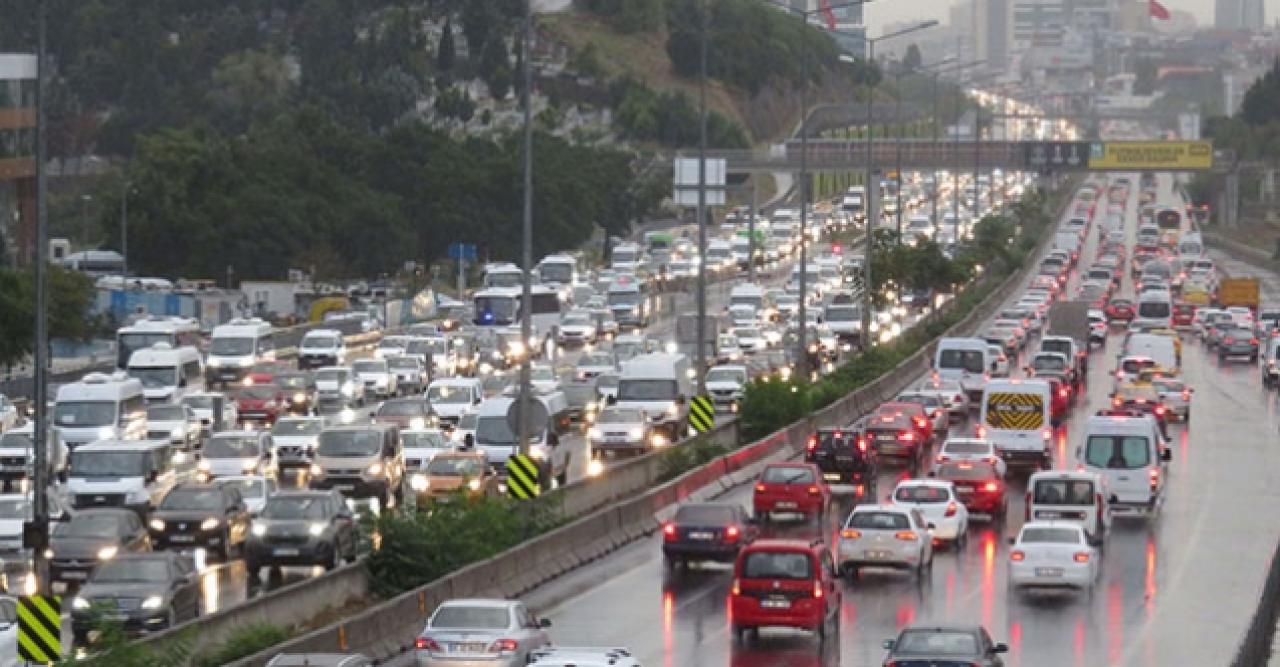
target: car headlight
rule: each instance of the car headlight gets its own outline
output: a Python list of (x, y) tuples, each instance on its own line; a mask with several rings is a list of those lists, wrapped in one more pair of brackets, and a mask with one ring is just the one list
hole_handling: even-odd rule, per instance
[(669, 417), (674, 417), (678, 416), (679, 412), (679, 405), (673, 404), (667, 408), (666, 412)]
[(471, 479), (468, 483), (468, 488), (474, 492), (478, 492), (481, 488), (481, 480), (477, 479)]
[(72, 601), (72, 605), (73, 609), (82, 610), (87, 610), (91, 608), (91, 605), (88, 600), (82, 597), (76, 596)]
[(253, 524), (251, 528), (251, 532), (254, 536), (261, 537), (266, 534), (266, 526), (262, 524)]
[(630, 439), (635, 440), (640, 440), (643, 436), (643, 429), (636, 427), (638, 428), (633, 428), (628, 431), (628, 435)]
[(224, 364), (220, 358), (211, 358), (206, 361), (206, 366), (210, 368), (217, 368), (222, 366)]
[(409, 424), (410, 429), (424, 429), (426, 426), (426, 422), (424, 418), (420, 417), (415, 417), (410, 419)]
[(302, 403), (306, 401), (306, 394), (302, 392), (299, 392), (294, 394), (293, 398), (293, 402), (298, 403)]
[(46, 559), (50, 559), (54, 558), (55, 554), (51, 548), (47, 548), (44, 552), (44, 556)]
[(254, 380), (251, 376), (249, 377), (245, 377), (243, 381), (242, 380), (242, 385), (246, 387), (254, 386)]
[(311, 464), (309, 471), (312, 477), (316, 477), (323, 476), (324, 470), (320, 465), (316, 464)]
[(210, 531), (216, 529), (220, 524), (220, 519), (213, 517), (209, 517), (202, 522), (200, 528), (203, 531)]
[(110, 439), (114, 437), (116, 432), (115, 427), (111, 426), (102, 426), (98, 431), (98, 435), (99, 439)]
[(118, 552), (118, 546), (108, 546), (100, 549), (97, 553), (97, 557), (101, 560), (109, 560), (115, 557)]
[(203, 471), (208, 471), (212, 468), (209, 460), (205, 459), (201, 459), (197, 464), (197, 469)]
[(312, 536), (317, 537), (323, 534), (326, 528), (326, 523), (314, 522), (308, 525), (308, 533)]
[(669, 444), (665, 435), (661, 433), (653, 433), (650, 439), (652, 446), (657, 447), (663, 447)]
[(154, 595), (144, 599), (140, 608), (150, 610), (159, 609), (163, 604), (163, 597), (158, 595)]
[(530, 450), (530, 455), (534, 458), (540, 460), (544, 460), (548, 457), (544, 447), (541, 445), (534, 445)]
[(166, 523), (160, 519), (152, 519), (149, 523), (150, 528), (156, 531), (165, 531)]
[(426, 491), (429, 487), (429, 479), (425, 476), (421, 474), (415, 474), (410, 479), (410, 486), (414, 491), (419, 492)]
[(242, 461), (242, 470), (246, 472), (252, 471), (256, 469), (258, 465), (258, 459), (252, 458), (247, 458)]
[(353, 395), (354, 391), (354, 384), (349, 381), (342, 384), (340, 391), (343, 395), (349, 397)]
[(177, 426), (172, 429), (170, 433), (172, 438), (178, 438), (183, 437), (185, 433), (185, 429), (181, 426)]
[(383, 466), (381, 462), (375, 462), (369, 466), (366, 470), (367, 474), (374, 476), (378, 476), (382, 475), (383, 471)]
[(588, 431), (589, 438), (594, 439), (598, 439), (602, 437), (602, 433), (599, 429), (595, 427), (591, 427)]

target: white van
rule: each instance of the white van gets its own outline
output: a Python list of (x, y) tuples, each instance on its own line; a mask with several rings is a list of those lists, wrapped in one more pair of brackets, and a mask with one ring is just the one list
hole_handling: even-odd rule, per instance
[(147, 436), (146, 401), (142, 382), (118, 372), (111, 375), (100, 373), (89, 373), (79, 382), (63, 385), (58, 389), (53, 412), (53, 423), (61, 430), (69, 448), (73, 448), (101, 440), (139, 440)]
[(757, 313), (765, 311), (765, 290), (756, 283), (740, 283), (733, 286), (726, 309), (736, 306), (751, 306)]
[(628, 272), (632, 272), (641, 267), (644, 261), (643, 251), (639, 245), (632, 243), (623, 243), (614, 247), (610, 255), (610, 267), (616, 270)]
[(275, 345), (272, 325), (259, 318), (237, 318), (213, 329), (206, 365), (207, 378), (211, 384), (241, 381), (255, 363), (275, 360)]
[(1190, 232), (1182, 235), (1179, 239), (1177, 250), (1180, 259), (1184, 261), (1201, 258), (1203, 256), (1205, 247), (1201, 234), (1197, 232)]
[[(579, 282), (578, 266), (577, 261), (573, 256), (566, 254), (554, 254), (544, 257), (537, 266), (535, 273), (539, 281), (546, 285), (564, 288), (571, 287)], [(571, 295), (566, 292), (562, 294), (562, 299)]]
[(687, 399), (692, 393), (692, 370), (688, 358), (683, 354), (651, 353), (633, 358), (623, 363), (615, 405), (643, 410), (656, 426), (666, 431), (670, 442), (678, 442), (684, 435), (688, 412)]
[(1136, 316), (1131, 326), (1141, 327), (1143, 326), (1170, 327), (1173, 310), (1173, 306), (1169, 291), (1148, 291), (1142, 293), (1137, 300)]
[(1152, 359), (1158, 367), (1162, 369), (1165, 374), (1175, 375), (1180, 372), (1180, 358), (1177, 348), (1177, 342), (1173, 337), (1159, 334), (1131, 334), (1125, 344), (1123, 357), (1146, 357)]
[[(35, 464), (34, 445), (34, 420), (29, 420), (22, 425), (9, 430), (0, 435), (0, 479), (6, 487), (15, 482), (26, 480), (31, 483)], [(48, 456), (46, 456), (48, 480), (56, 480), (68, 464), (68, 449), (57, 426), (50, 426), (46, 439)]]
[(425, 394), (433, 413), (445, 428), (454, 428), (464, 414), (472, 409), (483, 400), (484, 394), (482, 380), (472, 377), (452, 377), (433, 380), (427, 388)]
[(1112, 511), (1118, 514), (1145, 515), (1154, 513), (1160, 504), (1171, 451), (1163, 445), (1158, 425), (1153, 417), (1092, 416), (1086, 422), (1084, 443), (1077, 449), (1076, 458), (1086, 471), (1094, 472), (1104, 477), (1111, 494), (1108, 498)]
[(1080, 524), (1093, 544), (1100, 543), (1111, 527), (1112, 517), (1105, 477), (1094, 472), (1061, 470), (1035, 472), (1028, 480), (1025, 502), (1025, 521), (1054, 521)]
[(203, 392), (205, 386), (203, 365), (197, 348), (187, 346), (175, 348), (164, 342), (158, 342), (151, 347), (135, 351), (128, 362), (128, 375), (142, 383), (146, 400), (155, 403), (176, 403), (189, 393)]
[(333, 329), (314, 329), (305, 334), (298, 347), (297, 362), (300, 370), (335, 365), (344, 365), (347, 360), (347, 350), (344, 336), (340, 331)]
[(72, 452), (67, 486), (72, 506), (78, 509), (96, 507), (125, 507), (143, 513), (150, 511), (177, 483), (178, 474), (171, 445), (162, 441), (142, 441), (110, 440), (83, 446)]
[[(567, 445), (562, 445), (561, 439), (571, 431), (572, 424), (568, 402), (564, 394), (558, 390), (549, 392), (534, 392), (536, 398), (547, 410), (547, 421), (530, 434), (530, 455), (539, 460), (549, 462), (552, 475), (562, 484), (566, 483), (572, 453)], [(476, 431), (468, 440), (464, 439), (464, 445), (477, 447), (484, 452), (489, 463), (505, 476), (505, 464), (508, 458), (517, 451), (519, 444), (519, 434), (512, 431), (507, 422), (507, 413), (516, 399), (513, 395), (503, 395), (484, 400), (476, 409)]]
[(487, 264), (483, 270), (482, 287), (486, 289), (520, 287), (523, 283), (523, 271), (515, 264), (508, 262)]
[(933, 370), (939, 379), (957, 381), (969, 396), (971, 405), (978, 405), (982, 397), (987, 381), (996, 369), (996, 360), (991, 354), (989, 344), (981, 338), (941, 338), (936, 349)]
[(1032, 379), (994, 379), (987, 382), (981, 402), (979, 437), (990, 440), (996, 447), (997, 455), (1011, 465), (1029, 462), (1048, 468), (1051, 462), (1052, 429), (1051, 424), (1052, 394), (1048, 381)]

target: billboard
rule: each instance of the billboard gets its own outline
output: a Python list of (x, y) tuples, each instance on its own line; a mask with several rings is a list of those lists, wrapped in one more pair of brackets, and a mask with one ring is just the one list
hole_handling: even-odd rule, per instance
[(1211, 168), (1213, 164), (1213, 154), (1212, 143), (1208, 141), (1160, 141), (1146, 142), (1137, 141), (1133, 142), (1093, 142), (1087, 168), (1098, 170), (1198, 170)]

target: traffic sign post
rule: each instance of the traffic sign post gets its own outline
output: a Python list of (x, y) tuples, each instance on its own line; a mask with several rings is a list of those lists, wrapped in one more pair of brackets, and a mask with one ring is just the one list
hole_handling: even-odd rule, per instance
[(541, 490), (541, 485), (539, 477), (539, 467), (536, 460), (531, 456), (520, 454), (514, 454), (507, 459), (506, 464), (507, 477), (506, 484), (509, 495), (516, 499), (527, 500), (539, 497)]
[(701, 395), (691, 398), (689, 408), (689, 424), (697, 433), (704, 433), (714, 428), (715, 424), (715, 415), (713, 401), (707, 395)]

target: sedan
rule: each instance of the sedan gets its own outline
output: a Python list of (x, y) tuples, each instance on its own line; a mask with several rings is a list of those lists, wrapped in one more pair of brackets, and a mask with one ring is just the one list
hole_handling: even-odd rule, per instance
[(262, 422), (273, 425), (276, 419), (288, 411), (288, 398), (284, 390), (273, 384), (256, 384), (240, 389), (236, 394), (235, 399), (239, 417), (242, 422)]
[(294, 491), (279, 493), (268, 499), (259, 517), (253, 521), (250, 538), (245, 551), (246, 569), (251, 577), (256, 577), (262, 566), (301, 565), (311, 566), (320, 565), (332, 570), (341, 558), (353, 563), (357, 555), (358, 538), (355, 518), (338, 491)]
[(966, 461), (970, 462), (981, 461), (993, 465), (1001, 478), (1007, 474), (1007, 467), (1005, 461), (998, 456), (994, 445), (991, 441), (977, 438), (948, 438), (942, 445), (936, 458), (937, 464)]
[(409, 484), (415, 495), (416, 506), (423, 507), (430, 503), (447, 501), (460, 493), (472, 497), (493, 497), (499, 495), (499, 481), (496, 473), (489, 464), (485, 453), (481, 451), (452, 451), (438, 454), (423, 463), (420, 468), (409, 471)]
[(557, 330), (557, 342), (564, 347), (591, 344), (596, 342), (598, 333), (597, 324), (592, 313), (585, 311), (571, 311), (563, 316)]
[(1251, 329), (1232, 324), (1231, 327), (1224, 330), (1217, 346), (1217, 355), (1219, 363), (1223, 363), (1230, 357), (1247, 357), (1251, 363), (1256, 363), (1259, 353), (1259, 341)]
[(366, 359), (353, 362), (352, 371), (358, 384), (362, 384), (366, 392), (381, 397), (395, 396), (398, 392), (397, 377), (391, 370), (387, 361), (380, 359)]
[(147, 406), (147, 440), (167, 440), (173, 445), (181, 449), (191, 449), (199, 444), (202, 430), (199, 419), (189, 407), (181, 404), (156, 404)]
[(886, 640), (883, 645), (888, 652), (883, 664), (887, 667), (894, 665), (970, 665), (982, 667), (1003, 667), (1004, 663), (999, 655), (1008, 652), (1007, 644), (993, 642), (987, 630), (980, 626), (963, 626), (923, 627), (907, 626), (896, 639)]
[(123, 508), (81, 509), (64, 521), (54, 524), (45, 556), (49, 560), (50, 580), (79, 583), (87, 579), (94, 568), (123, 554), (151, 551), (151, 541), (146, 529), (137, 513)]
[(890, 497), (890, 501), (895, 507), (919, 510), (928, 522), (934, 526), (934, 540), (952, 542), (958, 546), (964, 543), (967, 534), (969, 513), (957, 494), (953, 484), (948, 481), (925, 479), (910, 479), (900, 482)]
[(882, 567), (912, 570), (921, 575), (933, 565), (933, 549), (929, 525), (920, 512), (891, 505), (859, 505), (854, 508), (840, 532), (837, 550), (837, 565), (840, 573), (852, 580), (857, 580), (861, 567)]
[(223, 561), (229, 560), (232, 554), (241, 551), (248, 536), (250, 518), (248, 509), (236, 487), (184, 484), (171, 489), (151, 515), (148, 524), (153, 545), (159, 549), (169, 548), (180, 549), (203, 548), (213, 551)]
[(591, 352), (581, 356), (575, 366), (575, 378), (581, 381), (591, 380), (604, 373), (612, 372), (617, 370), (617, 364), (613, 355), (608, 352)]
[(1011, 538), (1010, 565), (1008, 571), (1009, 589), (1038, 587), (1092, 589), (1099, 572), (1098, 554), (1081, 525), (1048, 521), (1032, 521), (1024, 525), (1016, 538)]
[(377, 424), (391, 424), (397, 426), (401, 429), (423, 429), (434, 423), (432, 407), (428, 400), (422, 397), (390, 399), (382, 403), (376, 411), (370, 412), (371, 422)]
[(748, 544), (756, 538), (758, 531), (754, 521), (748, 516), (740, 505), (720, 503), (688, 503), (679, 507), (674, 517), (662, 526), (664, 562), (669, 569), (699, 561), (733, 562), (744, 544)]
[(200, 614), (200, 579), (190, 557), (170, 552), (144, 554), (128, 554), (104, 563), (96, 569), (87, 583), (71, 601), (71, 620), (75, 643), (82, 646), (88, 642), (89, 636), (103, 609), (110, 610), (111, 616), (119, 618), (127, 633), (153, 632), (173, 627), (183, 621), (197, 619)]
[(529, 653), (549, 644), (550, 640), (545, 630), (552, 625), (548, 619), (536, 619), (520, 601), (496, 599), (461, 599), (446, 601), (437, 608), (414, 643), (414, 655), (417, 667), (452, 667), (460, 665), (482, 665), (496, 667), (523, 667), (529, 663)]
[(956, 494), (969, 512), (989, 515), (996, 522), (1003, 520), (1007, 511), (1007, 489), (1006, 484), (994, 465), (985, 461), (960, 461), (940, 464), (932, 476), (940, 480), (952, 482)]

